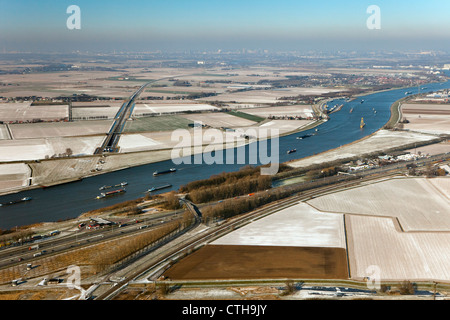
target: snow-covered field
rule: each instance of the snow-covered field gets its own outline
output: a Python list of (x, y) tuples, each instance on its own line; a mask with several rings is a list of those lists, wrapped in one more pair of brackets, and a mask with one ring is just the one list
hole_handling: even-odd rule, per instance
[(78, 155), (93, 154), (96, 147), (100, 145), (104, 138), (103, 136), (93, 136), (91, 137), (81, 137), (59, 138), (45, 138), (16, 140), (6, 140), (0, 141), (0, 161), (8, 162), (11, 161), (21, 161), (44, 159), (45, 157), (65, 153), (67, 148), (71, 149), (74, 155)]
[(444, 195), (449, 194), (450, 176), (431, 179), (419, 178), (403, 178), (393, 179), (326, 195), (307, 201), (310, 205), (322, 211), (329, 212), (336, 212), (372, 216), (380, 216), (397, 218), (403, 230), (407, 232), (428, 232), (433, 231), (450, 232), (450, 199)]
[(266, 118), (270, 116), (282, 117), (283, 116), (292, 116), (311, 117), (314, 115), (313, 112), (312, 107), (308, 105), (298, 105), (294, 106), (282, 106), (278, 107), (256, 108), (249, 108), (244, 110), (243, 112), (255, 115)]
[(52, 120), (57, 120), (69, 117), (68, 116), (68, 105), (47, 105), (31, 106), (31, 102), (24, 102), (22, 103), (0, 103), (0, 120), (5, 122), (10, 121), (32, 121), (33, 119)]
[(239, 245), (262, 246), (287, 246), (310, 247), (326, 247), (345, 248), (345, 235), (342, 214), (323, 213), (315, 209), (304, 203), (300, 203), (296, 205), (273, 214), (253, 222), (214, 241), (212, 245)]
[(0, 164), (0, 192), (15, 188), (23, 187), (28, 185), (28, 179), (31, 175), (31, 170), (26, 164), (22, 163), (16, 163), (12, 164)]
[(450, 236), (448, 232), (400, 232), (395, 226), (394, 220), (389, 218), (348, 215), (347, 220), (349, 226), (348, 230), (350, 267), (352, 278), (361, 280), (365, 277), (374, 277), (378, 276), (381, 281), (395, 280), (399, 281), (408, 280), (412, 281), (419, 280), (433, 280), (450, 281)]
[(202, 111), (213, 111), (219, 108), (206, 104), (172, 104), (174, 105), (164, 104), (159, 105), (153, 104), (138, 104), (134, 106), (133, 114), (137, 116), (148, 113), (160, 114), (171, 113), (183, 112), (194, 111), (198, 112)]

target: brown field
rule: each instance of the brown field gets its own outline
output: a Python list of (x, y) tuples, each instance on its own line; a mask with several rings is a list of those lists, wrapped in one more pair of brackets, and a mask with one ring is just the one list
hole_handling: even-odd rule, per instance
[(261, 246), (229, 246), (207, 245), (179, 262), (166, 271), (164, 275), (173, 280), (197, 280), (220, 279), (260, 279), (293, 278), (348, 279), (347, 259), (345, 248), (328, 248)]

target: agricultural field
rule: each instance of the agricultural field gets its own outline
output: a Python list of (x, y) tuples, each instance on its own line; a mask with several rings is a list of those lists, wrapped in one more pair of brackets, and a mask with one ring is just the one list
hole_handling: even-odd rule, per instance
[(91, 137), (64, 137), (15, 140), (4, 140), (0, 141), (0, 161), (6, 162), (15, 161), (25, 161), (42, 159), (65, 153), (69, 147), (74, 155), (79, 155), (92, 154), (97, 146), (100, 145), (104, 137), (102, 136), (93, 136)]
[(450, 105), (446, 104), (404, 104), (401, 106), (402, 118), (406, 119), (410, 122), (402, 125), (403, 127), (408, 130), (428, 133), (439, 134), (443, 133), (450, 134)]
[(124, 132), (127, 133), (146, 132), (169, 131), (180, 129), (188, 129), (190, 124), (194, 122), (179, 115), (168, 115), (164, 116), (147, 117), (137, 118), (132, 121), (128, 121), (125, 126)]
[(271, 116), (278, 117), (283, 117), (287, 116), (294, 117), (298, 116), (299, 117), (312, 117), (314, 116), (312, 108), (310, 105), (297, 105), (293, 106), (283, 106), (277, 107), (255, 108), (248, 108), (243, 111), (250, 114), (256, 115), (260, 117), (267, 118)]
[(171, 267), (163, 275), (174, 280), (240, 279), (276, 279), (295, 278), (348, 279), (347, 261), (345, 248), (319, 248), (279, 246), (271, 246), (207, 245), (193, 253)]
[(72, 118), (74, 121), (83, 120), (88, 120), (109, 119), (113, 119), (119, 110), (122, 104), (110, 104), (101, 106), (94, 105), (90, 106), (74, 107), (72, 109)]
[(219, 108), (206, 104), (196, 104), (192, 103), (190, 104), (160, 104), (162, 105), (154, 104), (136, 104), (133, 111), (133, 116), (141, 116), (147, 114), (165, 114), (174, 113), (189, 112), (193, 112), (191, 111), (197, 112), (214, 111)]
[(16, 139), (32, 139), (39, 138), (62, 137), (97, 135), (103, 135), (107, 133), (111, 127), (112, 121), (106, 120), (94, 120), (92, 121), (60, 122), (41, 123), (19, 124), (13, 124), (9, 125), (12, 135)]
[(379, 270), (379, 276), (381, 281), (395, 280), (400, 281), (407, 279), (411, 281), (434, 281), (450, 281), (450, 270), (448, 266), (450, 262), (450, 238), (448, 232), (402, 232), (396, 227), (394, 218), (354, 215), (347, 215), (346, 219), (348, 227), (349, 256), (351, 273), (351, 278), (362, 281), (364, 277), (373, 276), (374, 266)]
[(450, 199), (444, 195), (449, 193), (450, 181), (449, 177), (439, 177), (434, 179), (418, 178), (397, 178), (339, 192), (322, 196), (308, 201), (308, 204), (321, 211), (370, 216), (392, 217), (397, 219), (401, 229), (406, 232), (450, 232), (450, 213), (448, 209), (450, 205)]
[(206, 125), (216, 128), (224, 127), (225, 128), (234, 128), (251, 126), (256, 124), (256, 122), (251, 120), (246, 119), (241, 117), (234, 116), (233, 113), (228, 113), (219, 112), (215, 113), (211, 113), (191, 114), (183, 115), (184, 118), (188, 119), (193, 122), (200, 122)]
[(321, 247), (326, 247), (345, 248), (345, 234), (342, 214), (327, 213), (321, 212), (313, 208), (306, 203), (300, 202), (299, 204), (282, 210), (238, 229), (212, 242), (213, 245), (237, 245), (270, 246)]
[(0, 140), (4, 140), (9, 139), (11, 138), (9, 133), (8, 130), (7, 126), (5, 125), (0, 124)]
[(407, 152), (418, 154), (419, 152), (422, 154), (429, 155), (433, 155), (445, 153), (449, 153), (450, 151), (450, 141), (447, 140), (442, 142), (424, 146), (418, 147), (413, 149), (405, 150)]
[(23, 187), (28, 185), (28, 181), (31, 175), (31, 171), (29, 167), (25, 164), (21, 163), (16, 163), (12, 164), (0, 164), (0, 192), (17, 188)]
[(22, 103), (0, 103), (0, 121), (6, 122), (10, 122), (19, 121), (24, 122), (29, 121), (30, 123), (34, 119), (40, 119), (46, 121), (50, 121), (64, 119), (68, 118), (68, 105), (41, 105), (31, 106), (31, 102), (24, 102)]
[[(217, 96), (213, 97), (213, 101), (229, 102), (244, 103), (251, 103), (266, 104), (275, 103), (283, 101), (282, 97), (288, 97), (302, 95), (317, 95), (332, 92), (339, 92), (343, 90), (331, 88), (319, 88), (300, 88), (278, 89), (256, 90), (252, 90), (240, 92), (226, 93), (220, 94)], [(211, 100), (211, 98), (202, 98), (198, 100), (206, 101)]]
[(308, 278), (344, 279), (348, 278), (346, 258), (346, 247), (343, 214), (321, 213), (302, 202), (292, 207), (285, 209), (240, 228), (218, 239), (182, 260), (164, 274), (172, 279), (243, 279)]
[(430, 281), (434, 280), (450, 281), (450, 274), (448, 267), (450, 260), (450, 214), (448, 210), (450, 203), (450, 179), (445, 177), (431, 179), (419, 178), (407, 178), (393, 179), (311, 199), (308, 203), (322, 211), (340, 212), (345, 214), (351, 277), (358, 280), (362, 280), (366, 277), (373, 276), (374, 265), (378, 271), (381, 281), (395, 280), (400, 281), (407, 279), (411, 281)]

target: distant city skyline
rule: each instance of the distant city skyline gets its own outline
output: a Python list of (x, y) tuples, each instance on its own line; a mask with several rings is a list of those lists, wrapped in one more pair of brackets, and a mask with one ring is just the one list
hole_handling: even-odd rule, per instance
[[(413, 50), (450, 50), (450, 21), (448, 17), (450, 2), (441, 0), (421, 1), (393, 1), (379, 0), (375, 1), (325, 0), (315, 2), (294, 0), (269, 1), (231, 0), (223, 1), (187, 0), (159, 1), (139, 0), (127, 1), (121, 0), (99, 1), (75, 0), (0, 0), (0, 50), (17, 50), (43, 52), (55, 50), (60, 51), (88, 50), (97, 51), (127, 50), (132, 51), (171, 50), (234, 50), (239, 48), (277, 50)], [(81, 30), (69, 30), (65, 24), (70, 15), (66, 11), (71, 4), (81, 8)], [(381, 10), (381, 30), (369, 30), (365, 22), (372, 14), (365, 12), (370, 5), (377, 5)]]

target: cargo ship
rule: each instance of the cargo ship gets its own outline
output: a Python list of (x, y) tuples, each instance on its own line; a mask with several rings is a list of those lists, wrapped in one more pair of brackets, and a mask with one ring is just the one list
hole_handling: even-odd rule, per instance
[(301, 136), (297, 137), (298, 140), (300, 140), (308, 138), (314, 135), (312, 134), (308, 134)]
[(150, 188), (147, 192), (152, 192), (168, 188), (172, 187), (172, 185), (170, 184), (166, 184), (168, 185), (159, 186)]
[(121, 194), (126, 192), (126, 190), (124, 189), (117, 189), (119, 190), (109, 191), (111, 192), (101, 193), (98, 197), (97, 195), (97, 199), (105, 198), (107, 197), (116, 195)]
[(25, 197), (17, 200), (14, 200), (1, 204), (0, 205), (1, 206), (13, 205), (16, 204), (29, 201), (33, 199), (30, 197)]
[[(128, 185), (128, 183), (126, 182), (122, 182), (122, 183), (114, 185), (114, 187), (122, 187)], [(100, 187), (99, 190), (104, 190), (113, 188), (113, 186), (103, 185), (105, 186)]]
[(295, 153), (297, 150), (296, 149), (292, 149), (292, 150), (287, 151), (287, 154)]
[(364, 128), (366, 124), (364, 122), (363, 118), (361, 118), (360, 129)]
[(171, 168), (171, 169), (163, 171), (155, 171), (153, 174), (153, 176), (157, 176), (159, 175), (171, 173), (176, 172), (176, 169), (175, 168)]

